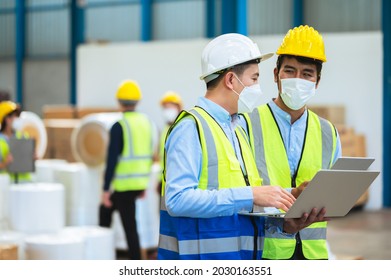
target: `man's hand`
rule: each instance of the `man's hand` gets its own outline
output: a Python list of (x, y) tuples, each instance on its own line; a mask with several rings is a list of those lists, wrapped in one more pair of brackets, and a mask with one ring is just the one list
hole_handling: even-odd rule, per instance
[(296, 188), (292, 188), (291, 192), (294, 197), (296, 198), (300, 197), (299, 196), (304, 190), (307, 186), (309, 182), (310, 181), (307, 181), (303, 182), (300, 186)]
[(282, 188), (278, 186), (262, 186), (260, 187), (252, 187), (254, 204), (258, 206), (265, 207), (275, 207), (283, 210), (287, 212), (295, 200), (295, 197), (290, 193)]
[(283, 228), (284, 232), (289, 233), (295, 233), (312, 224), (313, 223), (317, 222), (330, 221), (330, 218), (326, 218), (325, 216), (326, 212), (326, 208), (323, 208), (317, 213), (318, 212), (316, 208), (313, 208), (309, 215), (307, 212), (303, 214), (301, 218), (290, 218), (284, 219), (284, 226)]
[(104, 191), (102, 195), (102, 204), (107, 208), (111, 208), (112, 206), (112, 202), (110, 198), (111, 194), (111, 192), (109, 191)]

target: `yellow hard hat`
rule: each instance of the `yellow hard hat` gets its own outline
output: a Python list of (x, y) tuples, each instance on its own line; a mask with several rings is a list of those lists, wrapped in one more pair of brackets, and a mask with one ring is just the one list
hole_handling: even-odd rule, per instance
[(120, 85), (117, 90), (116, 97), (118, 100), (129, 101), (137, 101), (141, 100), (142, 96), (141, 91), (138, 85), (135, 81), (129, 80), (124, 80)]
[(0, 102), (0, 124), (1, 124), (6, 116), (11, 113), (15, 111), (19, 110), (17, 104), (11, 101), (4, 101)]
[(172, 103), (176, 104), (180, 106), (182, 106), (182, 100), (180, 96), (175, 92), (171, 91), (167, 91), (163, 96), (160, 101), (160, 104), (163, 105), (165, 103)]
[(324, 44), (322, 36), (312, 27), (300, 25), (300, 26), (289, 30), (284, 38), (282, 43), (275, 54), (280, 55), (284, 55), (282, 54), (299, 56), (311, 58), (326, 62), (326, 58)]

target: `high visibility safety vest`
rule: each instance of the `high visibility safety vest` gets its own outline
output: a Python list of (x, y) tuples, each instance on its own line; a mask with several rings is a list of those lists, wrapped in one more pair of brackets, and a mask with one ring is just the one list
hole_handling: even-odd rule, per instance
[[(328, 121), (319, 117), (308, 109), (308, 113), (305, 136), (301, 157), (296, 173), (292, 178), (287, 154), (279, 128), (269, 105), (266, 104), (259, 107), (251, 113), (243, 115), (247, 122), (250, 141), (254, 154), (259, 174), (263, 179), (264, 185), (278, 185), (284, 188), (289, 188), (299, 186), (302, 182), (311, 180), (319, 169), (330, 169), (336, 148), (336, 131), (333, 125)], [(314, 223), (298, 233), (301, 239), (303, 253), (306, 259), (328, 259), (328, 253), (326, 239), (327, 222)], [(263, 258), (270, 259), (287, 259), (291, 258), (294, 252), (296, 244), (296, 238), (275, 232), (269, 232), (266, 228)]]
[[(10, 152), (10, 149), (8, 141), (8, 137), (2, 133), (0, 133), (0, 162), (3, 162), (7, 157)], [(10, 176), (11, 182), (15, 182), (17, 178), (17, 183), (23, 183), (30, 182), (32, 181), (32, 177), (31, 173), (21, 173), (15, 174), (11, 173)], [(14, 136), (18, 139), (29, 138), (28, 134), (17, 131)], [(0, 173), (8, 173), (7, 169), (0, 169)]]
[(149, 182), (152, 163), (153, 150), (152, 131), (152, 125), (149, 119), (143, 114), (136, 112), (125, 112), (122, 119), (119, 122), (122, 128), (123, 134), (123, 147), (121, 155), (115, 169), (114, 179), (112, 183), (115, 191), (119, 192), (128, 191), (145, 190), (147, 187)]
[(164, 154), (164, 147), (167, 134), (170, 127), (170, 125), (165, 125), (165, 126), (162, 131), (160, 137), (159, 154), (159, 158), (161, 167), (163, 170)]
[[(158, 255), (158, 259), (231, 259), (260, 259), (262, 254), (264, 227), (264, 219), (260, 217), (252, 218), (242, 215), (235, 214), (230, 216), (207, 218), (171, 217), (167, 211), (164, 198), (165, 178), (165, 170), (164, 168), (160, 217), (160, 229)], [(221, 127), (205, 110), (198, 106), (188, 112), (182, 111), (175, 123), (170, 129), (168, 133), (184, 118), (189, 116), (195, 119), (202, 151), (202, 166), (198, 188), (202, 190), (217, 190), (225, 188), (235, 188), (249, 185), (259, 187), (261, 183), (247, 138), (242, 128), (237, 128), (235, 133), (240, 145), (242, 158), (246, 169), (243, 173), (233, 147)]]

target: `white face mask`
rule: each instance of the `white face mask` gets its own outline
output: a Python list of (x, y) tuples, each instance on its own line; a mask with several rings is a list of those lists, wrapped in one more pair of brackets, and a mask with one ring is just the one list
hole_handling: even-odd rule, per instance
[(163, 116), (166, 122), (169, 123), (173, 123), (178, 115), (179, 113), (177, 109), (173, 108), (167, 108), (163, 109)]
[(240, 94), (233, 90), (239, 97), (238, 102), (238, 113), (250, 113), (262, 103), (262, 91), (260, 85), (258, 83), (251, 86), (245, 86), (236, 75), (235, 76), (238, 80), (244, 87)]
[(315, 95), (315, 87), (317, 83), (298, 78), (288, 78), (286, 79), (281, 79), (281, 91), (280, 95), (286, 106), (293, 110), (297, 110), (303, 107), (307, 104), (308, 100)]
[(21, 131), (23, 127), (23, 123), (22, 119), (18, 118), (15, 118), (12, 123), (12, 129), (15, 131)]

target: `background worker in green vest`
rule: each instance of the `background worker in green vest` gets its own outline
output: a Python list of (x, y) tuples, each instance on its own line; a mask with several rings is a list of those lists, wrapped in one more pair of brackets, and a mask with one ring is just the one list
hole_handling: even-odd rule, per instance
[[(279, 186), (262, 186), (262, 180), (258, 174), (252, 152), (245, 133), (237, 124), (237, 112), (250, 112), (258, 102), (261, 92), (259, 81), (259, 63), (264, 60), (270, 58), (272, 54), (262, 55), (257, 45), (249, 38), (241, 34), (231, 33), (216, 37), (204, 48), (201, 59), (202, 69), (201, 79), (205, 82), (206, 88), (205, 96), (199, 98), (197, 106), (188, 111), (183, 111), (169, 130), (165, 146), (162, 199), (160, 215), (160, 227), (158, 259), (259, 259), (262, 254), (262, 244), (264, 219), (260, 217), (251, 217), (238, 214), (242, 210), (252, 211), (254, 205), (279, 207), (287, 211), (293, 203), (294, 197)], [(318, 219), (322, 219), (324, 213), (317, 216), (312, 212), (304, 215), (299, 219), (294, 220), (297, 224), (284, 224), (281, 229), (290, 232), (295, 231), (298, 226), (305, 226)]]
[(112, 126), (110, 133), (110, 139), (108, 147), (106, 166), (104, 177), (102, 204), (100, 208), (99, 222), (100, 226), (111, 227), (112, 215), (114, 210), (118, 210), (119, 212), (126, 237), (129, 253), (129, 258), (133, 260), (137, 260), (141, 259), (139, 236), (138, 237), (136, 218), (136, 198), (142, 196), (149, 183), (154, 150), (156, 146), (156, 130), (154, 125), (148, 117), (142, 113), (136, 112), (136, 107), (142, 96), (139, 86), (135, 81), (127, 80), (120, 84), (116, 94), (116, 98), (119, 103), (120, 109), (123, 113), (123, 118)]
[[(156, 159), (160, 164), (163, 170), (164, 152), (164, 145), (166, 136), (169, 128), (174, 122), (176, 118), (182, 110), (183, 106), (182, 99), (179, 94), (173, 91), (167, 91), (160, 100), (161, 109), (162, 109), (163, 118), (165, 122), (164, 126), (160, 133), (160, 138), (158, 154)], [(157, 187), (157, 191), (160, 196), (161, 193), (161, 180), (160, 180)]]
[[(0, 134), (0, 173), (8, 172), (7, 167), (13, 160), (9, 145), (9, 140), (11, 137), (22, 138), (28, 138), (29, 136), (25, 133), (17, 130), (19, 122), (20, 124), (19, 116), (21, 111), (19, 105), (9, 100), (0, 102), (0, 121), (1, 125)], [(19, 183), (30, 182), (32, 181), (32, 177), (31, 173), (20, 173), (16, 174), (10, 174), (12, 182)], [(35, 155), (32, 156), (35, 157)]]
[[(337, 158), (341, 156), (341, 145), (337, 131), (331, 123), (307, 109), (306, 105), (310, 98), (314, 96), (321, 77), (322, 64), (326, 59), (323, 38), (316, 30), (308, 26), (300, 26), (289, 30), (276, 53), (278, 55), (277, 64), (274, 70), (274, 77), (278, 90), (278, 96), (270, 102), (259, 107), (251, 113), (244, 115), (247, 122), (241, 125), (248, 130), (259, 173), (265, 184), (278, 185), (289, 191), (297, 198), (319, 169), (329, 169)], [(313, 224), (302, 230), (294, 236), (278, 232), (266, 230), (263, 258), (270, 259), (328, 259), (328, 252), (326, 238), (326, 231), (327, 221)]]

